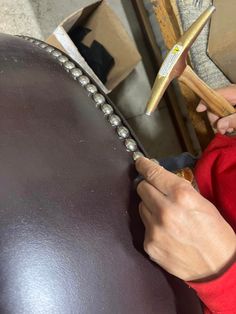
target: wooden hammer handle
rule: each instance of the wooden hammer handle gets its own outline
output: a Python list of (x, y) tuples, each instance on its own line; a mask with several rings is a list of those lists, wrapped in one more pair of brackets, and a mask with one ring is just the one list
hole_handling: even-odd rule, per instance
[(185, 70), (179, 78), (179, 80), (185, 84), (200, 97), (206, 104), (211, 112), (216, 114), (217, 116), (222, 117), (227, 116), (236, 112), (233, 106), (222, 96), (218, 93), (212, 89), (196, 75), (194, 71), (188, 66), (186, 66)]

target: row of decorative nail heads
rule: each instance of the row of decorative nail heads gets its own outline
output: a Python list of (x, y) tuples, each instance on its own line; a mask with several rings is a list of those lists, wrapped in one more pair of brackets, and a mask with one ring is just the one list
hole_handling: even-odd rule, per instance
[(46, 43), (27, 36), (18, 36), (24, 39), (43, 49), (57, 59), (59, 63), (63, 66), (65, 70), (71, 74), (74, 79), (80, 83), (80, 85), (86, 89), (88, 93), (88, 96), (92, 97), (96, 105), (96, 107), (100, 108), (104, 115), (113, 127), (116, 128), (116, 131), (120, 139), (123, 141), (127, 151), (133, 153), (133, 159), (136, 160), (144, 154), (138, 150), (138, 146), (135, 140), (130, 137), (130, 133), (127, 127), (123, 126), (121, 119), (118, 115), (114, 113), (114, 109), (111, 105), (107, 103), (105, 97), (100, 93), (95, 85), (91, 83), (89, 77), (83, 73), (81, 69), (77, 67), (74, 63), (69, 60), (69, 58), (60, 51)]

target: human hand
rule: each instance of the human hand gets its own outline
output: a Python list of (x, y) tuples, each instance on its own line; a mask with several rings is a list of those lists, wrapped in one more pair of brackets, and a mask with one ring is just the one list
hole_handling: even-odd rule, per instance
[[(216, 128), (219, 133), (224, 134), (227, 132), (230, 133), (236, 130), (236, 114), (232, 114), (232, 115), (226, 117), (220, 118), (216, 115), (208, 111), (207, 113), (211, 124)], [(226, 98), (232, 105), (236, 105), (236, 85), (230, 85), (230, 86), (223, 88), (217, 90), (217, 92)], [(207, 110), (207, 106), (202, 102), (201, 101), (197, 108), (196, 107), (197, 112), (203, 112)]]
[(154, 162), (142, 157), (136, 161), (136, 167), (138, 171), (145, 179), (138, 186), (137, 191), (142, 200), (139, 208), (141, 217), (145, 227), (145, 234), (144, 249), (151, 259), (161, 266), (170, 273), (186, 281), (190, 281), (209, 278), (212, 276), (219, 275), (231, 263), (236, 251), (236, 237), (234, 231), (230, 226), (223, 218), (215, 207), (195, 190), (189, 182), (166, 170)]

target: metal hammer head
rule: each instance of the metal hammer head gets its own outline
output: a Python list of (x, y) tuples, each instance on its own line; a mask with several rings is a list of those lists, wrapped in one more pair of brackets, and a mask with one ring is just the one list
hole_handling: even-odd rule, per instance
[(188, 52), (191, 46), (194, 42), (197, 37), (208, 21), (215, 10), (215, 6), (211, 6), (201, 14), (201, 15), (183, 35), (179, 40), (175, 46), (171, 49), (164, 61), (159, 71), (152, 90), (151, 96), (146, 109), (146, 114), (149, 115), (155, 110), (159, 103), (164, 93), (168, 86), (174, 78), (178, 77), (182, 74), (184, 70), (187, 65), (187, 60)]

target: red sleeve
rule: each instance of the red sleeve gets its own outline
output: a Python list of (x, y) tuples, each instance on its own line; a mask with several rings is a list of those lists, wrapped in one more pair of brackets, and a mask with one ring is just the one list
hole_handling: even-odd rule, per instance
[[(203, 154), (202, 157), (197, 164), (195, 171), (195, 175), (198, 185), (201, 194), (215, 205), (234, 230), (236, 230), (236, 194), (235, 190), (236, 176), (236, 137), (229, 137), (218, 134)], [(236, 314), (236, 261), (223, 275), (216, 279), (205, 283), (188, 283), (197, 293), (205, 306), (205, 313), (230, 314)]]
[(222, 276), (214, 280), (204, 283), (188, 283), (190, 287), (194, 289), (197, 293), (199, 297), (205, 305), (205, 314), (215, 313), (220, 314), (236, 314), (236, 262)]

